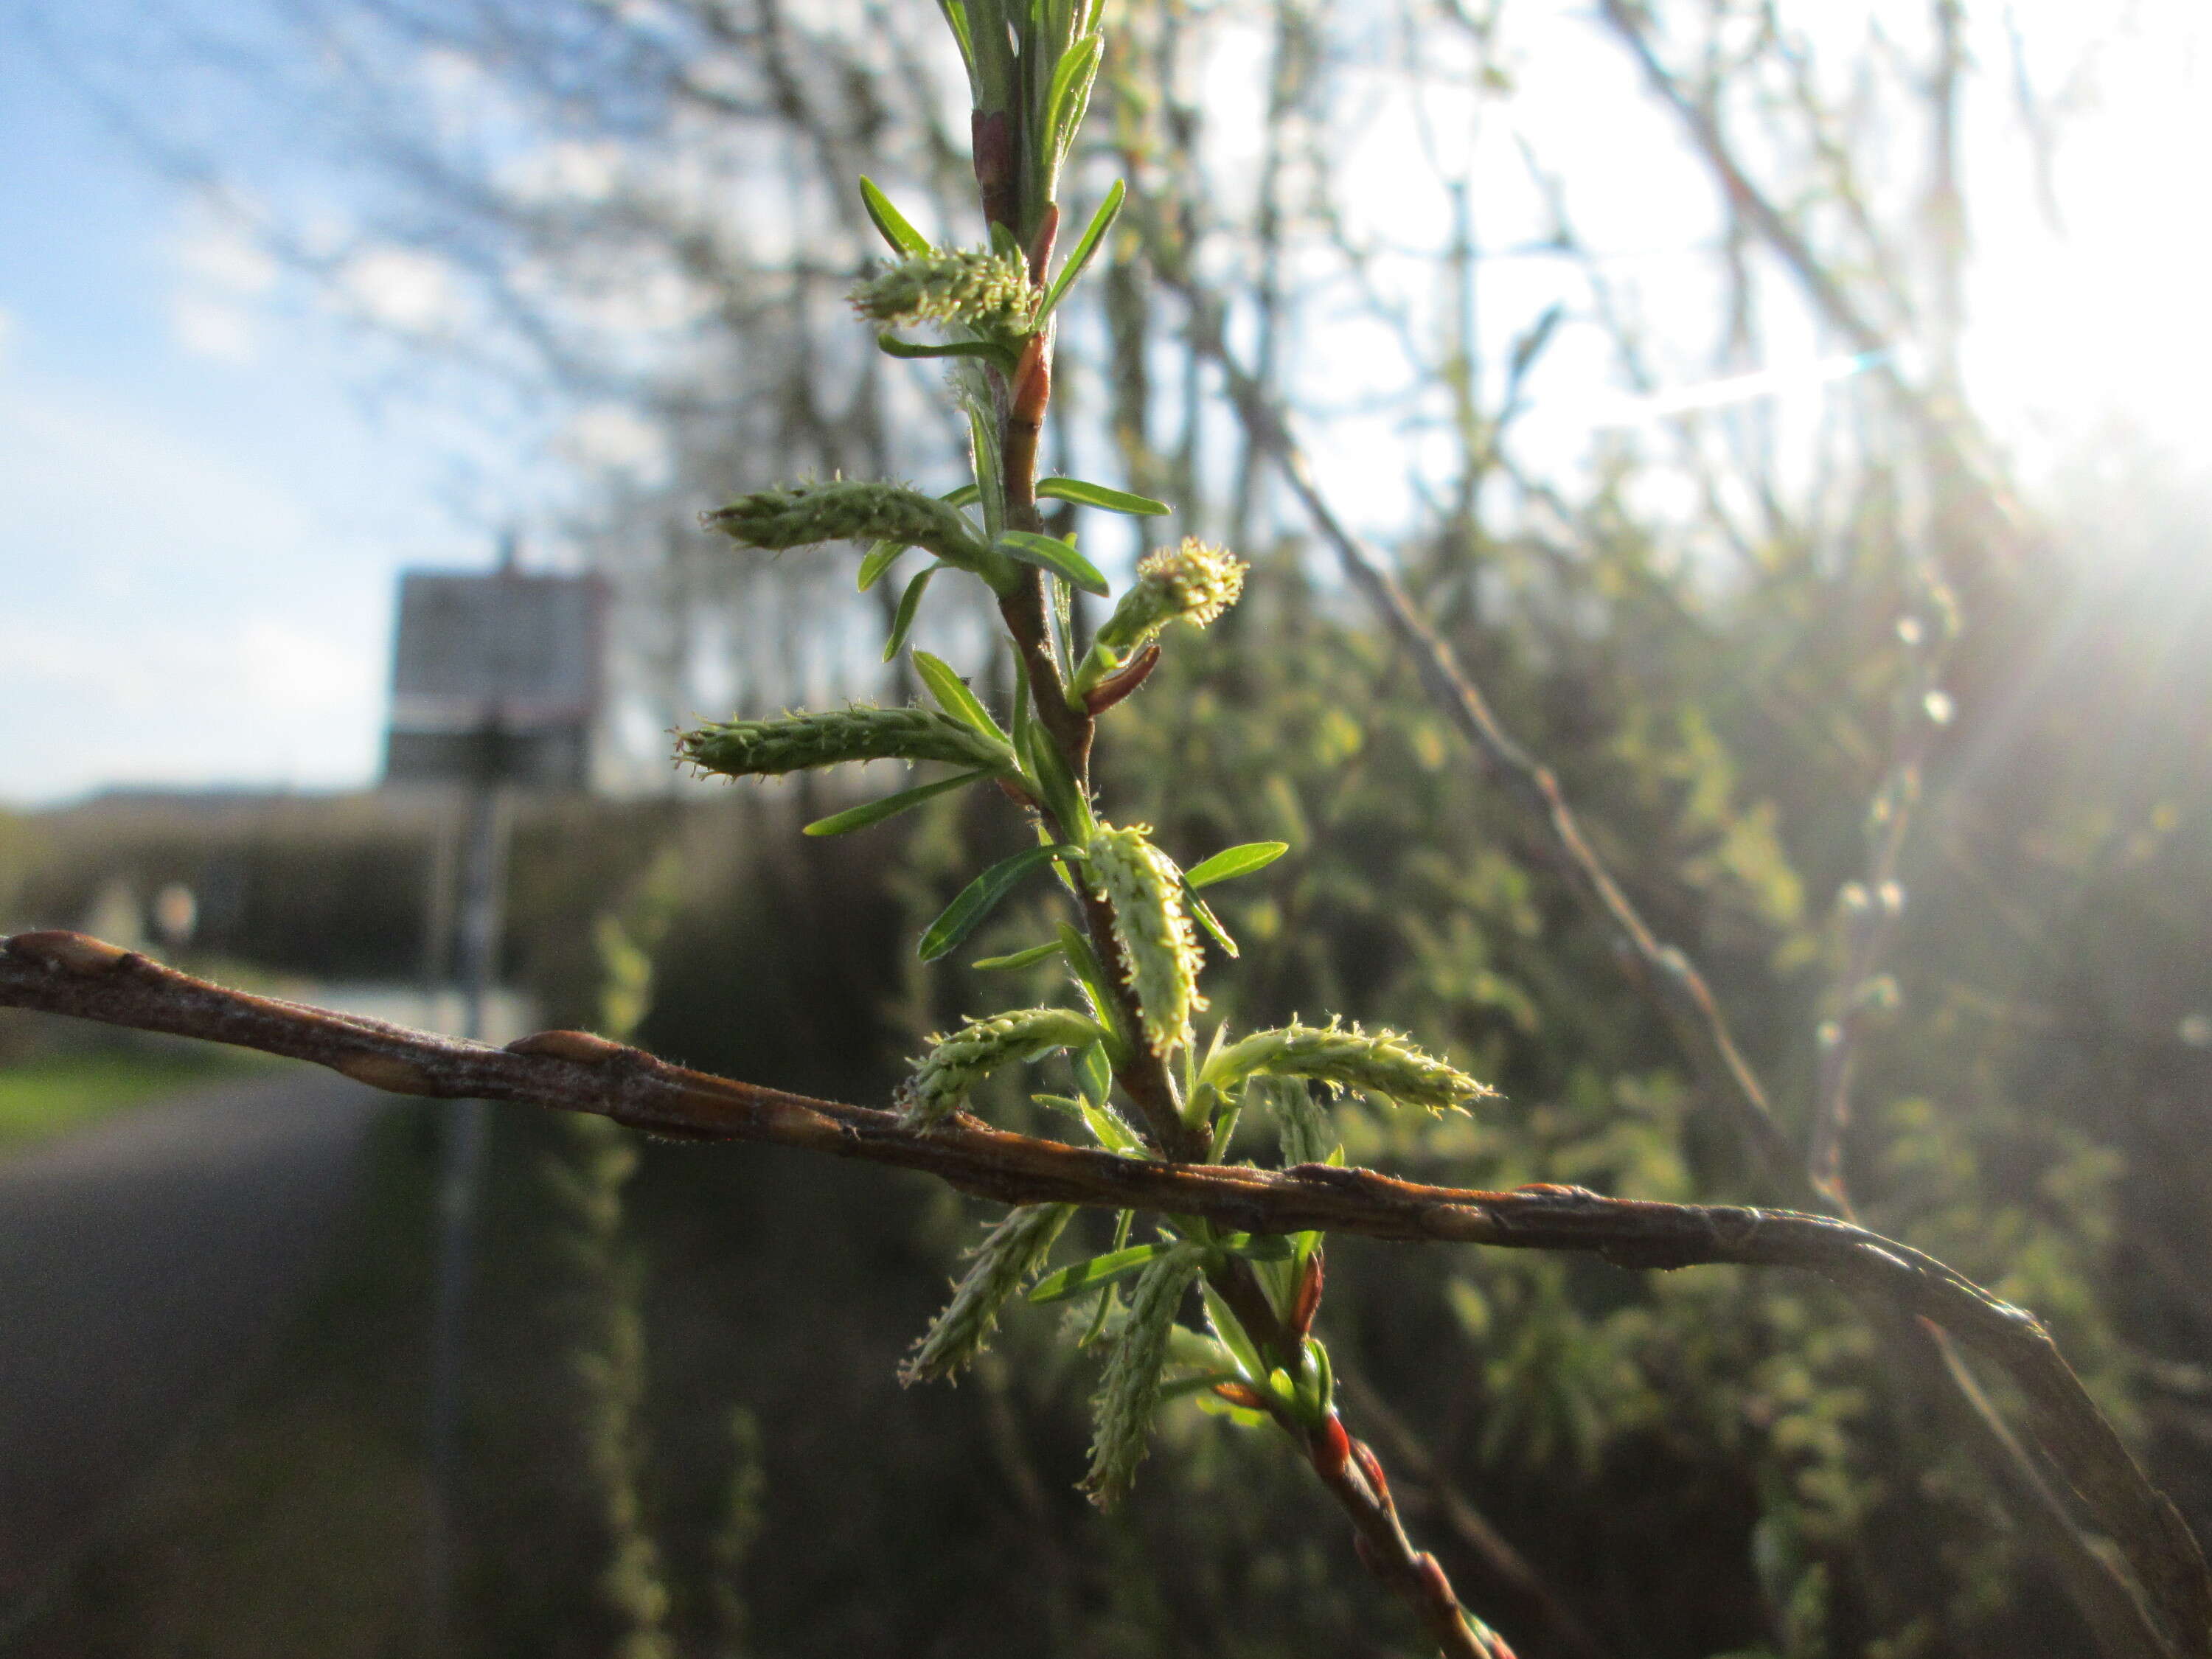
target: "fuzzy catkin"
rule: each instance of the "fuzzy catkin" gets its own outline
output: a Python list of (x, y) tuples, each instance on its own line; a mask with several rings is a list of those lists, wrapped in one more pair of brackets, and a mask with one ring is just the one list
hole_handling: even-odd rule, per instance
[(984, 1349), (1005, 1305), (1040, 1267), (1077, 1206), (1058, 1203), (1017, 1206), (1002, 1219), (972, 1254), (970, 1267), (959, 1282), (951, 1301), (933, 1322), (899, 1372), (902, 1383), (945, 1379), (964, 1369)]
[(1146, 1450), (1146, 1439), (1158, 1400), (1176, 1315), (1187, 1289), (1203, 1267), (1203, 1247), (1185, 1241), (1152, 1261), (1139, 1274), (1131, 1297), (1129, 1315), (1109, 1361), (1095, 1402), (1095, 1424), (1091, 1469), (1082, 1485), (1101, 1507), (1111, 1507), (1127, 1492)]
[(1128, 650), (1175, 620), (1183, 620), (1202, 629), (1218, 618), (1240, 596), (1249, 566), (1224, 550), (1190, 537), (1176, 548), (1158, 550), (1139, 561), (1137, 580), (1096, 635), (1099, 642), (1115, 651)]
[(896, 325), (924, 322), (964, 325), (981, 331), (1006, 333), (1024, 325), (1038, 296), (1022, 260), (986, 250), (943, 250), (905, 258), (854, 288), (848, 297), (858, 313), (877, 322)]
[(1477, 1100), (1494, 1097), (1495, 1091), (1421, 1050), (1400, 1034), (1386, 1030), (1373, 1034), (1334, 1023), (1320, 1028), (1297, 1024), (1254, 1033), (1216, 1054), (1206, 1066), (1206, 1080), (1224, 1091), (1243, 1079), (1256, 1074), (1315, 1079), (1335, 1087), (1359, 1090), (1436, 1112), (1468, 1109)]
[(997, 771), (1012, 767), (1012, 750), (964, 722), (937, 711), (915, 708), (886, 708), (858, 704), (843, 709), (789, 714), (775, 720), (738, 720), (710, 725), (681, 735), (678, 757), (708, 772), (732, 777), (773, 775), (844, 763), (878, 759), (934, 760)]
[(1180, 870), (1149, 839), (1149, 825), (1102, 826), (1085, 848), (1086, 861), (1096, 887), (1114, 909), (1115, 934), (1128, 967), (1128, 981), (1138, 1002), (1147, 1045), (1157, 1054), (1190, 1042), (1194, 1015), (1208, 1005), (1196, 987), (1203, 960), (1191, 918), (1184, 905)]
[(907, 1127), (926, 1127), (959, 1110), (974, 1085), (1002, 1064), (1038, 1058), (1052, 1050), (1084, 1047), (1104, 1036), (1098, 1024), (1073, 1009), (1041, 1007), (1015, 1011), (973, 1021), (950, 1036), (938, 1036), (906, 1089), (909, 1103), (902, 1121)]
[(780, 550), (834, 541), (894, 542), (922, 548), (954, 564), (968, 568), (981, 559), (986, 550), (959, 510), (921, 491), (884, 483), (835, 480), (786, 485), (753, 492), (702, 515), (702, 524), (744, 544), (769, 550)]

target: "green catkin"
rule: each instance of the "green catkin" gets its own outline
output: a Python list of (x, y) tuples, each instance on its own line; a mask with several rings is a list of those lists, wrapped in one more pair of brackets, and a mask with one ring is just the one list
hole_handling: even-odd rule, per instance
[(981, 332), (1011, 333), (1025, 326), (1039, 297), (1021, 260), (985, 250), (944, 250), (904, 259), (856, 286), (848, 296), (860, 314), (880, 324), (899, 325), (925, 322), (963, 325)]
[(899, 1372), (904, 1383), (950, 1378), (970, 1364), (985, 1348), (1003, 1308), (1041, 1266), (1076, 1207), (1071, 1205), (1038, 1204), (1013, 1208), (972, 1253), (970, 1267), (959, 1282), (950, 1302), (930, 1327)]
[(1147, 1436), (1158, 1400), (1176, 1316), (1187, 1289), (1203, 1267), (1203, 1247), (1186, 1241), (1154, 1260), (1140, 1273), (1130, 1298), (1130, 1314), (1109, 1360), (1095, 1403), (1095, 1425), (1091, 1468), (1083, 1485), (1100, 1507), (1111, 1507), (1127, 1492), (1146, 1450)]
[(960, 1109), (974, 1085), (999, 1066), (1013, 1061), (1033, 1060), (1054, 1050), (1083, 1048), (1105, 1035), (1098, 1023), (1071, 1009), (1042, 1007), (1015, 1011), (973, 1021), (950, 1036), (933, 1036), (933, 1047), (904, 1090), (908, 1103), (902, 1121), (907, 1127), (927, 1127)]
[(1012, 750), (965, 722), (939, 712), (918, 708), (887, 708), (859, 704), (844, 709), (789, 714), (775, 720), (738, 720), (708, 726), (681, 735), (678, 747), (678, 758), (708, 772), (732, 777), (777, 775), (846, 763), (880, 759), (934, 760), (997, 771), (1013, 769)]
[(987, 551), (959, 510), (924, 493), (890, 483), (838, 480), (786, 485), (753, 492), (702, 515), (702, 524), (745, 545), (774, 551), (835, 541), (889, 542), (920, 547), (958, 567), (973, 569), (985, 559)]
[(1186, 538), (1177, 548), (1158, 550), (1139, 561), (1137, 582), (1128, 590), (1096, 636), (1098, 644), (1117, 653), (1134, 647), (1170, 623), (1181, 619), (1202, 629), (1218, 618), (1240, 596), (1249, 566), (1224, 550), (1192, 538)]
[(1387, 1030), (1373, 1034), (1334, 1023), (1324, 1029), (1297, 1024), (1255, 1033), (1214, 1054), (1205, 1069), (1205, 1080), (1225, 1093), (1245, 1078), (1257, 1075), (1315, 1079), (1336, 1087), (1363, 1091), (1435, 1112), (1468, 1109), (1476, 1101), (1495, 1096), (1496, 1091), (1417, 1048), (1399, 1034)]
[(1138, 1002), (1147, 1045), (1157, 1054), (1190, 1042), (1193, 1018), (1208, 1005), (1196, 987), (1203, 961), (1192, 921), (1184, 905), (1180, 870), (1149, 839), (1150, 826), (1102, 827), (1086, 847), (1086, 862), (1097, 886), (1115, 912), (1115, 932), (1128, 966), (1129, 983)]

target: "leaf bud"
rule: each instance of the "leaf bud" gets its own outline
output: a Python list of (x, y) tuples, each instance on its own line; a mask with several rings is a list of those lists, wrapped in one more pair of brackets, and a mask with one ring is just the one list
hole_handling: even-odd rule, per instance
[(995, 771), (1012, 771), (1014, 763), (1011, 749), (966, 722), (932, 709), (854, 705), (843, 709), (788, 714), (777, 719), (716, 723), (682, 734), (678, 741), (678, 757), (707, 772), (731, 777), (778, 775), (847, 763), (881, 759), (935, 760)]
[(1208, 1005), (1196, 987), (1203, 960), (1191, 919), (1184, 905), (1180, 870), (1149, 839), (1149, 825), (1103, 826), (1085, 849), (1096, 888), (1115, 911), (1115, 932), (1128, 968), (1128, 981), (1139, 1005), (1147, 1045), (1157, 1054), (1191, 1041), (1193, 1016)]
[(1071, 1205), (1038, 1204), (1014, 1207), (971, 1254), (971, 1265), (959, 1282), (951, 1299), (922, 1337), (900, 1371), (902, 1382), (939, 1380), (957, 1375), (982, 1352), (1006, 1304), (1013, 1297), (1042, 1263), (1076, 1207)]
[(1101, 1039), (1105, 1032), (1097, 1022), (1077, 1012), (1063, 1008), (1042, 1007), (1014, 1011), (973, 1021), (950, 1036), (933, 1036), (933, 1046), (905, 1089), (908, 1105), (902, 1121), (906, 1127), (927, 1127), (960, 1109), (973, 1085), (997, 1067), (1013, 1061), (1034, 1060), (1054, 1050), (1083, 1048)]

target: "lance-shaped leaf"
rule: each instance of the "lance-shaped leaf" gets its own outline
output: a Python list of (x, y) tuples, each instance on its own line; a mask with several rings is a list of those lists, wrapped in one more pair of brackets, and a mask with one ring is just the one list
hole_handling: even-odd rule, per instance
[(1150, 1243), (1097, 1256), (1058, 1271), (1038, 1281), (1028, 1292), (1029, 1301), (1042, 1305), (1066, 1299), (1139, 1272), (1152, 1261), (1181, 1247), (1176, 1241)]
[(1080, 589), (1103, 598), (1110, 592), (1105, 579), (1096, 568), (1068, 543), (1048, 536), (1020, 531), (1003, 531), (993, 546), (1008, 557), (1046, 569)]
[(1133, 516), (1159, 516), (1172, 513), (1171, 506), (1151, 498), (1069, 477), (1055, 476), (1039, 480), (1034, 492), (1040, 498), (1055, 499)]
[(1012, 348), (992, 342), (964, 341), (927, 343), (907, 341), (889, 331), (878, 334), (876, 344), (885, 355), (902, 360), (923, 360), (949, 358), (980, 359), (1011, 374), (1018, 365), (1018, 355)]
[(927, 652), (916, 650), (914, 655), (915, 665), (930, 692), (945, 713), (961, 720), (995, 742), (1010, 744), (1010, 739), (962, 679), (943, 660)]
[(1080, 857), (1082, 849), (1067, 846), (1042, 846), (1029, 848), (991, 866), (968, 885), (937, 918), (923, 935), (919, 949), (922, 961), (936, 960), (957, 946), (1026, 874), (1054, 859)]
[(934, 575), (946, 567), (940, 562), (927, 567), (910, 580), (902, 593), (896, 611), (891, 631), (880, 659), (887, 663), (892, 661), (904, 646), (917, 618), (920, 603)]
[(978, 959), (969, 963), (972, 968), (981, 970), (1012, 970), (1030, 966), (1062, 953), (1063, 946), (1058, 939), (1012, 953)]
[(803, 834), (820, 837), (841, 836), (866, 828), (917, 807), (930, 799), (982, 780), (993, 775), (975, 770), (915, 787), (812, 822), (804, 828)]
[(1091, 262), (1121, 208), (1126, 194), (1126, 185), (1116, 179), (1050, 286), (1036, 316), (1039, 326), (1051, 314)]
[(1226, 955), (1232, 959), (1239, 958), (1241, 953), (1234, 940), (1206, 902), (1199, 895), (1194, 884), (1186, 874), (1181, 880), (1184, 903), (1194, 921), (1220, 945)]
[(933, 252), (931, 242), (910, 224), (872, 180), (864, 176), (858, 181), (865, 209), (872, 223), (895, 252), (908, 256), (927, 256)]
[(872, 544), (861, 562), (856, 579), (858, 592), (868, 592), (906, 549), (906, 544), (894, 540), (880, 540)]
[(1184, 872), (1188, 884), (1194, 890), (1255, 872), (1274, 862), (1288, 850), (1288, 842), (1271, 841), (1241, 844), (1216, 854)]

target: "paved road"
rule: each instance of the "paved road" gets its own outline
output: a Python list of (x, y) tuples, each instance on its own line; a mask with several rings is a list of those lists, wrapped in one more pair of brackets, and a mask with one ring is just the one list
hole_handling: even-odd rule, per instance
[(350, 1188), (368, 1121), (386, 1097), (309, 1067), (264, 1081), (216, 1086), (132, 1112), (76, 1137), (0, 1164), (0, 1614), (26, 1592), (127, 1493), (314, 1277)]

